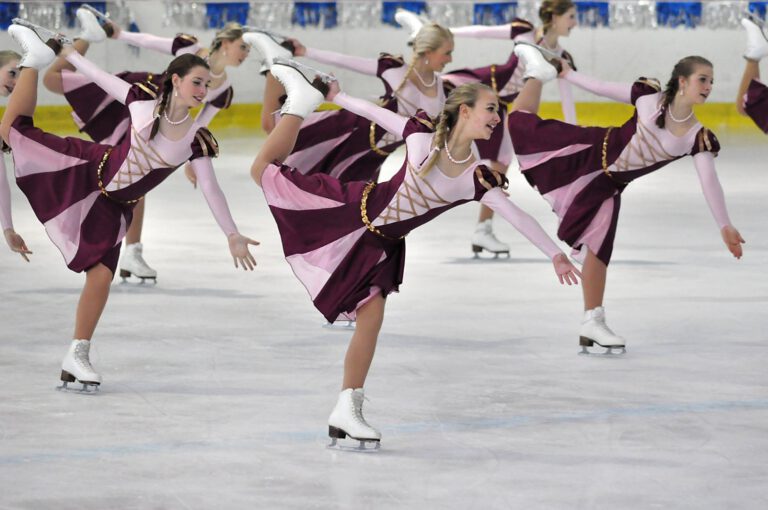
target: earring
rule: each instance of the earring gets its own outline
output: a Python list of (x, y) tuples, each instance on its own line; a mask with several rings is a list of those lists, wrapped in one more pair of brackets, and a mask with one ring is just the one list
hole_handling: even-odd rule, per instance
[(429, 60), (427, 57), (425, 60), (425, 65), (429, 65)]
[(222, 54), (225, 58), (227, 55), (227, 54), (226, 50), (224, 50), (223, 49)]
[(178, 97), (178, 91), (175, 87), (174, 90), (173, 94), (175, 96), (173, 97)]
[(679, 95), (682, 96), (684, 95), (684, 91), (685, 90), (681, 89)]

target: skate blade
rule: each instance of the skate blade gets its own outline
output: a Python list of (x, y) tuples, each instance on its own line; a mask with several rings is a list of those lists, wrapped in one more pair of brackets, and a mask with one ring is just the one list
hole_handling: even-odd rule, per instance
[(307, 73), (311, 75), (319, 77), (325, 84), (338, 80), (333, 76), (312, 67), (292, 59), (280, 57), (275, 57), (273, 60), (273, 64), (285, 65), (294, 68), (303, 73)]
[(138, 285), (144, 285), (147, 281), (151, 281), (153, 285), (157, 285), (157, 277), (144, 277), (138, 276), (126, 270), (121, 269), (119, 275), (122, 279), (121, 284), (131, 284), (136, 283), (128, 279), (133, 276), (139, 279)]
[(595, 357), (616, 358), (623, 357), (626, 353), (626, 347), (611, 347), (597, 346), (602, 348), (606, 350), (604, 352), (590, 351), (586, 346), (582, 345), (581, 350), (578, 355), (591, 357)]
[(69, 387), (68, 385), (70, 381), (62, 381), (62, 385), (54, 387), (56, 390), (61, 392), (85, 395), (94, 395), (98, 394), (99, 390), (99, 385), (91, 383), (84, 383), (80, 381), (76, 381), (81, 384), (81, 388)]
[(759, 28), (764, 29), (765, 27), (765, 21), (752, 11), (747, 10), (743, 10), (742, 15), (747, 18), (759, 27)]
[(354, 331), (356, 327), (354, 321), (341, 321), (337, 323), (332, 323), (328, 322), (322, 326), (325, 329), (343, 331)]
[(367, 453), (372, 453), (380, 450), (380, 441), (370, 440), (358, 440), (350, 437), (349, 439), (358, 443), (357, 445), (351, 444), (341, 443), (338, 438), (331, 438), (331, 443), (326, 446), (326, 449), (346, 452)]
[(74, 40), (62, 34), (48, 28), (33, 23), (23, 18), (13, 18), (11, 23), (18, 25), (23, 26), (32, 30), (45, 42), (46, 40), (39, 36), (42, 34), (48, 39), (53, 39), (62, 44), (72, 45)]
[[(472, 244), (472, 248), (473, 254), (473, 259), (484, 260), (498, 260), (500, 255), (506, 255), (506, 260), (511, 258), (510, 251), (492, 251), (477, 245)], [(480, 254), (484, 251), (493, 254), (493, 258), (480, 257)]]
[(105, 14), (99, 11), (94, 7), (86, 3), (80, 6), (93, 14), (101, 21), (111, 21), (108, 14)]

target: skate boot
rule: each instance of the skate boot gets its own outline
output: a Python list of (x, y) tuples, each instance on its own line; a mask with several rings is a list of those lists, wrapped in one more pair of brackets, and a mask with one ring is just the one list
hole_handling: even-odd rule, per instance
[[(367, 423), (362, 414), (362, 405), (365, 398), (363, 388), (355, 389), (350, 388), (342, 391), (339, 396), (337, 403), (328, 420), (329, 428), (329, 435), (332, 440), (328, 448), (350, 449), (360, 451), (370, 451), (379, 449), (380, 445), (381, 434)], [(347, 437), (359, 441), (358, 447), (353, 447), (337, 444), (338, 439), (343, 439)]]
[(395, 14), (395, 20), (403, 27), (410, 32), (409, 37), (410, 41), (414, 39), (425, 23), (425, 21), (418, 15), (410, 11), (400, 8), (398, 8)]
[(332, 330), (351, 331), (355, 330), (356, 321), (352, 320), (338, 320), (334, 322), (327, 322), (323, 326), (323, 328)]
[(79, 38), (92, 43), (102, 42), (106, 39), (107, 34), (92, 10), (82, 6), (76, 10), (76, 16), (82, 28)]
[(293, 55), (293, 45), (288, 41), (280, 41), (280, 37), (269, 32), (261, 31), (251, 31), (243, 34), (243, 41), (251, 45), (263, 58), (263, 63), (267, 70), (271, 69), (274, 59), (278, 57), (286, 59), (290, 59)]
[(768, 55), (768, 41), (761, 27), (759, 26), (752, 20), (744, 17), (740, 22), (746, 31), (747, 39), (747, 43), (744, 58), (751, 60), (758, 61)]
[[(47, 43), (43, 41), (36, 31), (22, 24), (16, 24), (14, 19), (14, 23), (8, 29), (9, 34), (21, 47), (23, 56), (19, 63), (19, 67), (26, 67), (41, 70), (48, 66), (55, 58), (60, 46), (55, 50)], [(51, 44), (57, 44), (55, 41)]]
[(510, 255), (510, 250), (509, 245), (498, 240), (494, 234), (492, 228), (492, 219), (486, 219), (485, 221), (478, 223), (472, 238), (472, 249), (475, 258), (479, 258), (479, 254), (484, 250), (494, 254), (494, 258), (498, 258), (499, 254), (506, 254), (508, 259)]
[(537, 79), (543, 82), (551, 81), (557, 77), (558, 73), (559, 57), (555, 54), (546, 49), (536, 45), (520, 42), (515, 45), (514, 52), (523, 63), (525, 68), (524, 79)]
[[(281, 109), (281, 115), (289, 114), (304, 118), (314, 111), (323, 101), (328, 88), (322, 92), (319, 88), (326, 79), (332, 80), (333, 78), (310, 67), (298, 63), (294, 61), (276, 58), (270, 70), (275, 79), (284, 87), (287, 97)], [(299, 69), (306, 69), (320, 74), (320, 80), (311, 83)]]
[[(621, 337), (617, 335), (606, 325), (605, 312), (604, 307), (600, 306), (590, 310), (586, 311), (580, 329), (580, 344), (582, 348), (580, 354), (589, 355), (600, 354), (604, 355), (625, 354), (625, 340)], [(594, 344), (607, 349), (604, 353), (595, 353), (588, 350), (587, 347), (592, 347)], [(619, 352), (614, 352), (615, 348)]]
[[(62, 363), (62, 370), (61, 375), (62, 385), (56, 388), (61, 390), (85, 393), (90, 393), (98, 390), (101, 380), (101, 376), (93, 368), (89, 359), (90, 341), (86, 340), (73, 340), (67, 353)], [(82, 384), (82, 388), (79, 389), (69, 388), (68, 383), (76, 381)]]
[(141, 279), (142, 285), (147, 280), (151, 280), (156, 283), (157, 272), (146, 263), (142, 256), (143, 248), (142, 243), (134, 243), (126, 245), (124, 253), (120, 260), (120, 276), (126, 283), (126, 279), (132, 275)]

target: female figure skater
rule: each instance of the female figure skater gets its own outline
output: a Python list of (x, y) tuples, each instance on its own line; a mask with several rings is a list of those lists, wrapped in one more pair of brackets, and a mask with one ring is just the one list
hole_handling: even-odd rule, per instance
[(741, 258), (743, 239), (729, 219), (722, 190), (715, 171), (714, 158), (720, 148), (716, 136), (696, 120), (692, 107), (705, 102), (712, 89), (713, 71), (711, 63), (702, 57), (686, 57), (677, 63), (663, 92), (657, 81), (641, 78), (632, 84), (603, 82), (576, 72), (563, 60), (561, 77), (573, 84), (598, 95), (635, 106), (635, 115), (619, 127), (604, 128), (575, 126), (555, 120), (543, 120), (536, 115), (539, 105), (542, 83), (557, 76), (557, 72), (535, 47), (518, 45), (514, 52), (525, 61), (527, 80), (513, 107), (508, 120), (511, 137), (521, 170), (528, 181), (550, 204), (560, 220), (558, 237), (573, 247), (573, 255), (583, 262), (583, 288), (585, 313), (580, 332), (580, 343), (585, 353), (595, 344), (604, 347), (625, 349), (625, 340), (611, 331), (606, 325), (603, 301), (608, 264), (611, 257), (618, 218), (622, 190), (633, 180), (656, 170), (675, 160), (688, 155), (692, 156), (706, 199), (727, 247), (736, 258)]
[(736, 101), (737, 110), (743, 115), (748, 115), (763, 132), (768, 133), (768, 87), (760, 81), (759, 61), (768, 55), (768, 42), (762, 29), (754, 20), (745, 17), (741, 22), (746, 31), (747, 39), (747, 46), (744, 56), (746, 62)]
[(116, 145), (105, 145), (74, 138), (60, 138), (34, 127), (32, 119), (36, 106), (38, 71), (54, 60), (55, 52), (65, 40), (59, 37), (44, 43), (35, 30), (14, 23), (8, 31), (24, 50), (19, 78), (0, 125), (0, 135), (13, 150), (17, 182), (71, 270), (86, 273), (86, 280), (76, 312), (74, 338), (62, 364), (61, 378), (65, 383), (79, 381), (86, 390), (101, 383), (101, 376), (92, 368), (88, 356), (90, 341), (106, 302), (116, 267), (121, 242), (132, 219), (132, 209), (140, 199), (186, 161), (191, 161), (207, 201), (219, 225), (226, 235), (235, 266), (252, 269), (255, 262), (247, 247), (257, 243), (239, 234), (214, 174), (210, 158), (216, 156), (218, 147), (210, 132), (197, 121), (190, 118), (189, 109), (202, 104), (210, 76), (206, 61), (194, 55), (183, 55), (173, 60), (166, 71), (158, 93), (143, 82), (132, 85), (100, 69), (67, 45), (60, 53), (81, 73), (100, 86), (114, 99), (127, 106), (130, 116), (130, 132)]
[[(173, 38), (160, 37), (149, 34), (124, 31), (116, 24), (106, 18), (102, 18), (103, 26), (96, 17), (104, 15), (86, 7), (80, 7), (75, 13), (82, 27), (82, 34), (74, 42), (74, 47), (81, 55), (85, 55), (91, 43), (103, 41), (107, 36), (137, 46), (176, 56), (187, 54), (196, 54), (206, 59), (211, 71), (211, 84), (197, 118), (200, 125), (207, 126), (218, 112), (229, 107), (233, 96), (233, 90), (226, 69), (239, 66), (249, 54), (250, 46), (242, 42), (243, 29), (238, 23), (230, 23), (217, 33), (209, 49), (202, 47), (193, 36), (180, 34)], [(81, 131), (89, 135), (94, 142), (116, 145), (126, 133), (130, 124), (128, 108), (107, 94), (89, 78), (76, 70), (65, 58), (60, 57), (48, 69), (44, 76), (43, 82), (50, 91), (64, 95), (73, 109), (73, 116)], [(125, 250), (120, 260), (120, 276), (124, 278), (134, 275), (143, 281), (147, 279), (156, 280), (157, 272), (147, 264), (143, 257), (143, 246), (141, 239), (146, 200), (142, 200), (134, 209), (133, 221), (125, 237), (126, 243)], [(162, 80), (162, 73), (138, 72), (125, 71), (116, 75), (130, 84), (145, 83), (156, 89)], [(185, 174), (194, 183), (196, 178), (189, 165), (185, 165)]]
[(250, 168), (253, 178), (262, 188), (279, 228), (287, 261), (308, 291), (317, 309), (330, 321), (343, 317), (357, 316), (357, 326), (346, 354), (342, 390), (329, 421), (329, 434), (334, 440), (348, 436), (362, 442), (379, 442), (382, 435), (365, 421), (362, 414), (363, 387), (373, 356), (383, 318), (386, 295), (397, 290), (402, 280), (405, 252), (405, 236), (412, 230), (454, 207), (477, 199), (495, 209), (552, 260), (560, 282), (577, 283), (578, 272), (536, 222), (505, 197), (506, 178), (475, 158), (470, 146), (475, 139), (488, 139), (499, 121), (497, 96), (489, 87), (479, 84), (469, 84), (456, 88), (448, 98), (436, 126), (422, 110), (410, 118), (340, 92), (336, 81), (332, 82), (327, 99), (354, 113), (365, 117), (405, 140), (408, 154), (399, 172), (389, 181), (378, 184), (374, 181), (342, 183), (328, 171), (308, 176), (282, 163), (290, 154), (303, 121), (323, 99), (323, 95), (309, 83), (299, 71), (287, 64), (275, 63), (270, 70), (288, 93), (281, 117)]
[[(0, 227), (3, 231), (4, 237), (11, 251), (18, 253), (28, 262), (28, 255), (32, 254), (23, 239), (14, 229), (12, 219), (10, 188), (7, 178), (4, 157), (0, 153)], [(16, 52), (4, 49), (0, 54), (0, 96), (7, 97), (12, 93), (16, 85), (19, 72), (17, 68), (21, 56)], [(2, 143), (2, 151), (10, 151), (10, 147)]]
[[(506, 120), (508, 108), (513, 102), (523, 86), (524, 67), (513, 51), (505, 64), (469, 69), (462, 69), (446, 73), (441, 78), (451, 87), (477, 81), (490, 84), (500, 95), (500, 112), (502, 129), (495, 130), (490, 140), (477, 140), (477, 146), (481, 158), (490, 160), (492, 168), (497, 172), (506, 173), (513, 158), (513, 151)], [(539, 9), (539, 15), (542, 25), (537, 29), (527, 20), (517, 19), (508, 24), (497, 26), (473, 26), (450, 28), (455, 37), (511, 40), (516, 43), (522, 42), (535, 43), (555, 53), (568, 61), (571, 67), (575, 68), (572, 56), (560, 46), (559, 39), (570, 35), (571, 30), (577, 25), (575, 4), (570, 0), (544, 0)], [(481, 203), (478, 221), (472, 238), (471, 247), (476, 256), (484, 250), (496, 255), (509, 253), (509, 245), (497, 239), (492, 228), (493, 211)], [(558, 80), (563, 114), (566, 122), (576, 124), (575, 106), (570, 84), (564, 80)], [(396, 15), (396, 19), (414, 33), (422, 22), (420, 17), (408, 11), (400, 10)]]

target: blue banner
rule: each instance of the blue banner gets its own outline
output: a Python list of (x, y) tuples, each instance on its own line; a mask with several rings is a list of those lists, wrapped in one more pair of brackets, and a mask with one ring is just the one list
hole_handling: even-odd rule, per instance
[(310, 26), (321, 26), (326, 29), (333, 28), (338, 25), (338, 9), (335, 1), (333, 2), (294, 2), (292, 19), (292, 23), (303, 27)]
[(587, 27), (609, 26), (609, 21), (610, 17), (609, 10), (609, 3), (606, 1), (575, 1), (579, 25)]
[(501, 25), (509, 23), (516, 17), (517, 5), (517, 1), (507, 1), (505, 2), (498, 2), (475, 4), (473, 12), (473, 25)]
[(69, 2), (64, 2), (66, 23), (68, 27), (72, 28), (76, 26), (76, 12), (79, 7), (86, 3), (100, 12), (106, 15), (106, 2), (77, 2), (67, 1)]
[(236, 22), (246, 26), (248, 20), (249, 6), (249, 2), (223, 2), (221, 3), (206, 3), (206, 16), (208, 28), (219, 29), (229, 22)]
[(399, 7), (418, 14), (426, 14), (427, 10), (427, 1), (383, 1), (381, 19), (382, 23), (399, 27), (400, 26), (395, 19), (395, 13)]
[(701, 24), (702, 14), (702, 6), (701, 2), (676, 2), (667, 1), (663, 2), (657, 2), (656, 6), (657, 12), (657, 21), (659, 26), (664, 26), (674, 28), (681, 25), (687, 28), (693, 28)]
[(748, 10), (763, 19), (765, 19), (766, 15), (766, 6), (768, 2), (764, 1), (753, 1), (748, 3)]
[(19, 9), (19, 4), (15, 2), (0, 2), (0, 29), (6, 30), (10, 25), (13, 18), (18, 17)]

